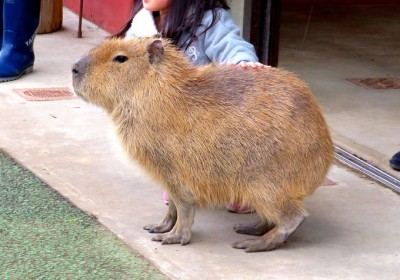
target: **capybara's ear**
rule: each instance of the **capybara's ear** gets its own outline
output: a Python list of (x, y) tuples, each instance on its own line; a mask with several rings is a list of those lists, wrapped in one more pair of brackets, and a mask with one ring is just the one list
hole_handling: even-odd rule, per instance
[(163, 45), (161, 40), (156, 40), (147, 46), (147, 53), (151, 64), (157, 63), (162, 59), (164, 51)]

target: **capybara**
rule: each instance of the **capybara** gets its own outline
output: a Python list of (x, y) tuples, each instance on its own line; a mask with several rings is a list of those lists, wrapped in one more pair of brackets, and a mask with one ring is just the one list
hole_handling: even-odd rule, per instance
[(328, 128), (315, 98), (308, 87), (292, 73), (275, 68), (259, 69), (244, 69), (240, 67), (218, 65), (194, 66), (168, 40), (156, 38), (138, 38), (133, 40), (112, 39), (105, 41), (75, 63), (72, 70), (74, 91), (83, 99), (104, 108), (111, 117), (123, 146), (130, 158), (134, 159), (163, 185), (170, 197), (168, 213), (162, 222), (145, 226), (151, 233), (160, 233), (151, 239), (166, 244), (179, 243), (183, 245), (190, 241), (196, 206), (219, 206), (235, 203), (252, 207), (260, 218), (259, 222), (249, 225), (237, 225), (233, 228), (239, 233), (256, 235), (260, 237), (237, 242), (231, 245), (249, 252), (271, 250), (283, 244), (307, 216), (302, 201), (304, 197), (311, 194), (322, 182), (333, 159), (333, 146)]

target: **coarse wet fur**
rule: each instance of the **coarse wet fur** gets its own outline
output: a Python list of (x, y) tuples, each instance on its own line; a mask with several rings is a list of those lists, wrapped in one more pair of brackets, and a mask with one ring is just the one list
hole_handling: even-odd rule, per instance
[(307, 216), (302, 201), (304, 197), (313, 193), (323, 180), (333, 160), (333, 147), (329, 131), (316, 100), (307, 86), (292, 73), (275, 68), (265, 69), (245, 69), (235, 66), (212, 65), (195, 67), (174, 47), (166, 40), (154, 38), (142, 38), (129, 40), (113, 39), (105, 41), (73, 65), (73, 84), (75, 92), (85, 100), (104, 108), (110, 115), (126, 152), (161, 183), (168, 193), (170, 198), (168, 213), (162, 222), (145, 226), (151, 233), (160, 233), (152, 239), (167, 244), (179, 243), (183, 245), (189, 243), (196, 206), (220, 206), (236, 202), (254, 208), (260, 219), (256, 224), (234, 226), (235, 232), (260, 236), (234, 243), (232, 247), (244, 249), (248, 252), (271, 250), (282, 245)]

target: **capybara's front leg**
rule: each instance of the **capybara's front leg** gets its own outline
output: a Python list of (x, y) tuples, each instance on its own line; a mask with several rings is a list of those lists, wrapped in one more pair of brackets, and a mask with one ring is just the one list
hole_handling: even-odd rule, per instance
[(173, 228), (170, 232), (158, 235), (152, 238), (153, 241), (160, 241), (162, 245), (167, 244), (178, 244), (185, 245), (190, 242), (191, 234), (191, 229), (194, 219), (195, 209), (193, 204), (180, 202), (176, 203), (177, 213), (177, 222)]
[(177, 219), (177, 210), (175, 205), (172, 199), (170, 197), (169, 199), (169, 204), (168, 211), (164, 219), (160, 223), (154, 224), (144, 225), (144, 229), (149, 231), (151, 233), (162, 233), (169, 232), (175, 226)]
[(273, 228), (259, 238), (249, 239), (237, 242), (231, 245), (235, 248), (243, 249), (247, 252), (252, 252), (267, 251), (272, 250), (283, 245), (290, 236), (300, 225), (305, 219), (305, 215), (301, 211), (296, 209), (290, 213), (286, 213), (281, 222), (277, 223), (274, 228)]

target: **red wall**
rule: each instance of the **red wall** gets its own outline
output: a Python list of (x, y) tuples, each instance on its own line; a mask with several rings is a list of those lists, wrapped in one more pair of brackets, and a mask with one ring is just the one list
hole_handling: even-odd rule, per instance
[[(85, 18), (111, 33), (117, 32), (126, 22), (128, 20), (131, 9), (134, 0), (83, 0), (83, 17)], [(63, 5), (75, 12), (75, 13), (79, 14), (80, 0), (63, 0)]]
[[(117, 32), (126, 22), (128, 20), (133, 2), (133, 0), (84, 0), (83, 14), (85, 18), (111, 33)], [(343, 5), (366, 4), (400, 4), (400, 0), (282, 0), (282, 5), (311, 4), (338, 4)], [(79, 10), (80, 0), (63, 0), (63, 4), (78, 14), (79, 14)]]
[(313, 4), (338, 5), (375, 5), (396, 4), (400, 4), (400, 0), (281, 0), (283, 5), (298, 4)]

